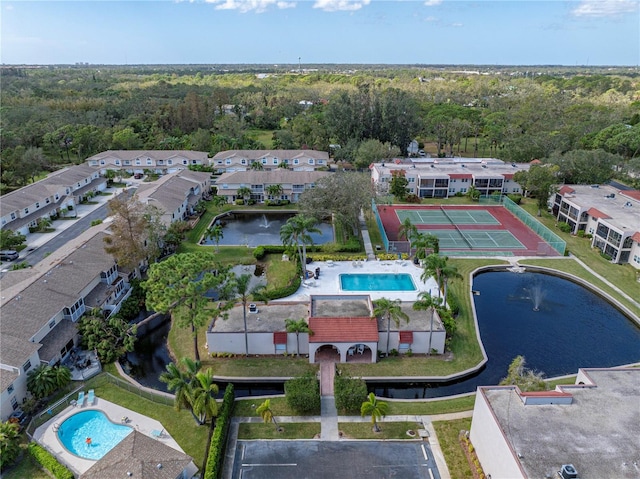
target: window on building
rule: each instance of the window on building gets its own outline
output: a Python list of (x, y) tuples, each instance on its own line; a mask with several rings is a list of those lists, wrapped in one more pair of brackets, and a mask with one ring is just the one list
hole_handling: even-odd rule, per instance
[(35, 204), (36, 209), (40, 208), (40, 204), (41, 203), (37, 202)]
[(50, 199), (48, 198), (46, 198), (45, 201), (46, 204), (49, 204), (50, 203)]
[(16, 218), (16, 214), (12, 212), (10, 215), (11, 219), (11, 220), (15, 220)]
[(14, 388), (13, 384), (10, 384), (7, 389), (8, 394), (12, 394), (14, 392)]
[(24, 210), (25, 215), (28, 214), (29, 214), (29, 210), (30, 209), (26, 208)]
[(55, 327), (56, 323), (55, 319), (52, 319), (49, 323), (49, 328), (51, 329)]
[(115, 165), (120, 166), (121, 162), (120, 164), (120, 160), (115, 160)]
[(182, 160), (182, 164), (185, 165), (187, 165), (187, 160)]
[(104, 160), (100, 160), (100, 165), (103, 166), (105, 165), (105, 161)]
[(151, 159), (147, 159), (146, 161), (146, 165), (152, 165), (152, 161)]
[(141, 165), (141, 161), (140, 159), (136, 159), (135, 161), (135, 165)]
[(31, 362), (29, 359), (23, 366), (23, 371), (26, 372), (31, 368)]
[(173, 160), (169, 159), (167, 162), (168, 165), (172, 165), (173, 164)]
[(298, 159), (294, 159), (293, 163), (295, 164), (293, 165), (297, 165), (299, 164), (299, 160)]
[(17, 400), (14, 395), (14, 397), (11, 398), (11, 403), (13, 411), (14, 410), (18, 409), (18, 404)]

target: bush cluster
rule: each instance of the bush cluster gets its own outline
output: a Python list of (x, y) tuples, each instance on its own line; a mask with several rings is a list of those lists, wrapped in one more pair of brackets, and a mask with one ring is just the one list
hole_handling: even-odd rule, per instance
[(506, 196), (516, 204), (519, 206), (522, 200), (522, 195), (518, 194), (509, 194)]
[(57, 461), (55, 457), (39, 445), (33, 442), (28, 445), (28, 451), (33, 458), (46, 470), (50, 472), (55, 479), (74, 479), (73, 473), (68, 469)]
[(292, 379), (285, 382), (285, 392), (287, 404), (299, 414), (304, 415), (316, 414), (320, 412), (320, 396), (319, 383), (314, 375), (310, 374), (304, 376)]
[(448, 289), (447, 293), (447, 297), (446, 300), (451, 312), (454, 317), (458, 315), (460, 310), (460, 304), (457, 297), (455, 295), (452, 291), (451, 289)]
[(366, 383), (362, 378), (354, 378), (347, 376), (336, 375), (334, 381), (334, 392), (336, 408), (340, 411), (349, 414), (359, 414), (362, 403), (365, 401), (368, 393)]
[(222, 475), (223, 462), (225, 454), (229, 426), (232, 418), (233, 411), (235, 404), (235, 397), (233, 384), (229, 383), (225, 390), (223, 401), (213, 434), (211, 440), (204, 475), (204, 479), (217, 479)]

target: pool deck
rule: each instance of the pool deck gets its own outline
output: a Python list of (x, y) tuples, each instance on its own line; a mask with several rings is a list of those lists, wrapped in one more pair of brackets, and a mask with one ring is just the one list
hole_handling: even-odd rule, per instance
[[(159, 441), (179, 451), (184, 452), (177, 443), (168, 433), (160, 422), (100, 398), (96, 396), (94, 406), (86, 405), (80, 408), (74, 406), (70, 406), (35, 430), (33, 437), (36, 441), (56, 457), (73, 472), (76, 476), (84, 473), (98, 461), (81, 458), (67, 451), (58, 438), (55, 426), (60, 424), (66, 419), (76, 413), (89, 410), (99, 410), (105, 413), (110, 420), (117, 424), (122, 424), (122, 418), (126, 416), (129, 420), (127, 424), (139, 432)], [(154, 437), (152, 433), (153, 430), (162, 431), (161, 437)]]
[[(355, 262), (351, 261), (313, 262), (307, 265), (307, 270), (313, 272), (319, 267), (320, 271), (319, 279), (309, 279), (292, 295), (282, 299), (281, 301), (308, 301), (311, 295), (336, 295), (367, 294), (374, 301), (382, 298), (393, 299), (399, 299), (403, 301), (416, 301), (418, 294), (423, 291), (430, 291), (432, 296), (438, 296), (438, 289), (434, 278), (429, 278), (425, 284), (420, 278), (424, 270), (420, 267), (407, 260), (389, 260), (385, 261), (363, 261)], [(339, 274), (355, 274), (400, 274), (405, 273), (411, 275), (417, 290), (411, 291), (343, 291), (340, 286)]]

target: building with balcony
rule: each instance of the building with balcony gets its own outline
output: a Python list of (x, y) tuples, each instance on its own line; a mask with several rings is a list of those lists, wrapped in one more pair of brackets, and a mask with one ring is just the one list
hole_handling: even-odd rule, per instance
[(397, 159), (389, 162), (375, 163), (370, 166), (372, 181), (379, 193), (384, 194), (388, 193), (389, 185), (394, 174), (403, 173), (408, 182), (407, 188), (409, 193), (422, 198), (446, 198), (457, 195), (466, 195), (473, 186), (484, 196), (495, 194), (521, 194), (522, 190), (519, 184), (513, 180), (514, 174), (520, 171), (528, 171), (530, 165), (519, 163), (506, 163), (500, 160), (488, 158), (409, 158), (405, 160)]
[(635, 269), (640, 269), (640, 191), (634, 190), (623, 191), (608, 185), (562, 185), (550, 200), (552, 211), (557, 220), (571, 225), (571, 234), (576, 234), (580, 231), (591, 235), (592, 246), (598, 248), (604, 254), (608, 255), (613, 263), (630, 263)]
[[(237, 199), (246, 199), (237, 192), (242, 188), (247, 188), (251, 190), (250, 200), (260, 203), (270, 200), (275, 201), (282, 200), (296, 203), (302, 193), (308, 189), (314, 188), (317, 180), (332, 173), (321, 171), (299, 171), (279, 168), (272, 170), (248, 170), (222, 174), (214, 183), (217, 189), (216, 195), (226, 197), (228, 203), (232, 203)], [(269, 194), (269, 187), (278, 185), (282, 188), (279, 194)]]
[(326, 169), (329, 164), (329, 153), (315, 150), (228, 150), (216, 154), (208, 163), (218, 171), (223, 172), (229, 172), (244, 171), (257, 168), (251, 164), (257, 163), (260, 170), (273, 170), (284, 166), (295, 171), (313, 171), (320, 168)]
[(125, 171), (132, 174), (143, 173), (146, 169), (158, 174), (167, 174), (186, 169), (190, 166), (201, 165), (208, 165), (208, 152), (185, 150), (109, 150), (90, 157), (86, 160), (86, 164), (104, 174), (106, 170)]
[(87, 311), (97, 308), (107, 317), (117, 312), (130, 293), (130, 286), (126, 277), (120, 273), (114, 259), (104, 251), (105, 224), (90, 229), (29, 269), (5, 272), (0, 279), (1, 298), (0, 303), (0, 387), (1, 401), (0, 419), (4, 421), (27, 397), (26, 379), (29, 372), (41, 363), (55, 365), (64, 361), (78, 343), (77, 321)]

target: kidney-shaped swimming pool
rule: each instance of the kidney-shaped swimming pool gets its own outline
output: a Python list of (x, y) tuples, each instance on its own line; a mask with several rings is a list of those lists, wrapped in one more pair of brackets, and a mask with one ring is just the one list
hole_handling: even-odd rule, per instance
[(113, 423), (101, 410), (87, 410), (75, 414), (66, 419), (60, 426), (57, 432), (58, 438), (63, 445), (70, 453), (86, 459), (99, 460), (129, 434), (133, 431), (132, 427)]

